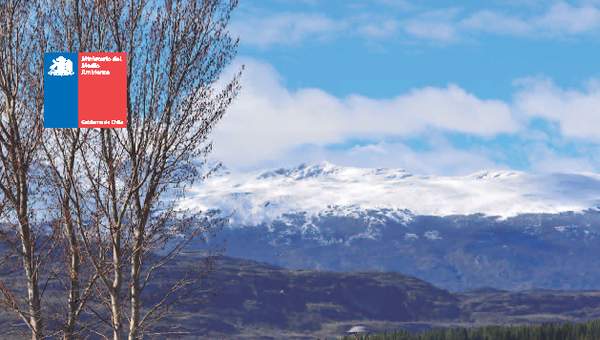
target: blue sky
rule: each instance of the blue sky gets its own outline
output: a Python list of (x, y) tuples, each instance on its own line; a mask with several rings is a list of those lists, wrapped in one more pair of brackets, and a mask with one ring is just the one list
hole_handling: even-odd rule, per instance
[(400, 167), (416, 173), (462, 174), (485, 169), (513, 169), (536, 172), (579, 171), (600, 172), (600, 1), (579, 1), (493, 0), (489, 1), (319, 0), (244, 0), (234, 16), (231, 29), (241, 40), (239, 55), (231, 70), (245, 64), (242, 92), (215, 135), (215, 153), (226, 165), (236, 168), (254, 168), (291, 165), (303, 162), (329, 161), (336, 164), (371, 167)]

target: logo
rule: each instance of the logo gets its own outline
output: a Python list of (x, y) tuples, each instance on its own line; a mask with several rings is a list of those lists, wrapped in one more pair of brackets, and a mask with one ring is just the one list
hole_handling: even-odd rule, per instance
[(74, 75), (73, 68), (73, 63), (70, 59), (60, 56), (52, 60), (52, 64), (48, 73), (48, 75), (55, 76), (70, 76)]
[(122, 52), (61, 52), (45, 52), (44, 59), (44, 128), (127, 128), (127, 54)]

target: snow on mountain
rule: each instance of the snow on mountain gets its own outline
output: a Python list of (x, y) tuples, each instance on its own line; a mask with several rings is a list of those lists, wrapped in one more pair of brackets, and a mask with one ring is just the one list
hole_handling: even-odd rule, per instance
[(315, 165), (301, 165), (297, 167), (245, 173), (224, 172), (191, 189), (188, 196), (182, 203), (182, 207), (200, 210), (218, 209), (232, 215), (232, 222), (243, 225), (255, 225), (279, 219), (290, 213), (301, 213), (311, 215), (334, 214), (343, 215), (362, 214), (369, 209), (396, 221), (410, 218), (411, 213), (417, 215), (465, 215), (479, 213), (491, 216), (509, 217), (525, 213), (555, 213), (569, 211), (580, 211), (597, 207), (600, 203), (600, 174), (585, 173), (571, 174), (533, 174), (515, 171), (483, 171), (465, 176), (416, 176), (399, 169), (377, 169), (335, 166), (329, 162)]

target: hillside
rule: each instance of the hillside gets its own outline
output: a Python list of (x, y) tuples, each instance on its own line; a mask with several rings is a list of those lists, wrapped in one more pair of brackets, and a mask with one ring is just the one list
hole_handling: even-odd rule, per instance
[[(164, 326), (176, 323), (182, 324), (176, 331), (194, 337), (200, 334), (228, 338), (269, 336), (274, 338), (327, 336), (340, 335), (352, 325), (361, 324), (380, 331), (401, 328), (416, 330), (457, 325), (472, 325), (516, 323), (533, 323), (555, 321), (581, 321), (600, 317), (600, 292), (567, 292), (538, 290), (519, 292), (509, 292), (487, 289), (460, 294), (454, 294), (417, 279), (399, 274), (383, 273), (339, 273), (299, 270), (289, 270), (251, 261), (222, 257), (216, 264), (216, 271), (212, 273), (202, 289), (198, 290), (176, 309), (176, 314)], [(175, 277), (172, 270), (180, 270), (194, 263), (193, 256), (180, 261), (162, 277), (167, 280)]]
[[(148, 330), (148, 338), (225, 339), (310, 339), (340, 336), (354, 325), (363, 325), (375, 333), (402, 329), (414, 332), (438, 328), (483, 326), (481, 325), (531, 324), (553, 322), (580, 322), (600, 318), (600, 291), (571, 291), (533, 290), (514, 292), (485, 288), (463, 293), (453, 293), (412, 277), (396, 273), (374, 272), (353, 272), (343, 273), (309, 270), (291, 270), (253, 261), (226, 257), (216, 257), (213, 269), (198, 285), (192, 286), (184, 297), (161, 322)], [(144, 292), (144, 301), (149, 305), (162, 297), (170, 283), (197, 272), (204, 264), (204, 258), (194, 254), (187, 254), (166, 266)], [(12, 315), (0, 310), (0, 323), (6, 330), (4, 338), (19, 339), (22, 335), (15, 327), (22, 324)], [(52, 284), (47, 293), (51, 301), (59, 287)], [(21, 288), (17, 274), (10, 276), (10, 284)], [(102, 310), (100, 306), (94, 305), (95, 310)], [(86, 319), (94, 317), (86, 312)]]

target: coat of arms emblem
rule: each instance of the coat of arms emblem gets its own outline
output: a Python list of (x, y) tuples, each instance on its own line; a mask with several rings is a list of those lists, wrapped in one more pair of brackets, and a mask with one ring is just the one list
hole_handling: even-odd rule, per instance
[(73, 63), (70, 59), (60, 56), (52, 60), (52, 64), (50, 67), (50, 71), (47, 73), (52, 76), (69, 76), (74, 75), (73, 68)]

